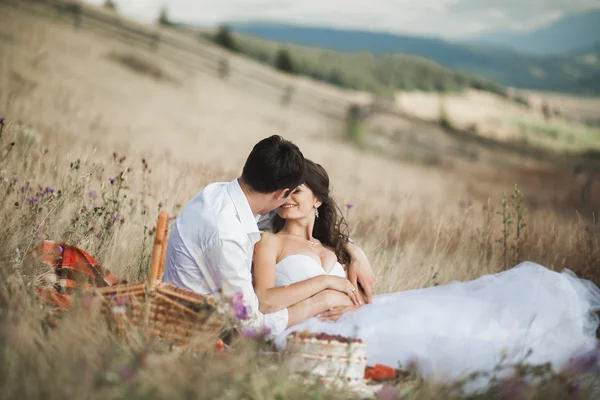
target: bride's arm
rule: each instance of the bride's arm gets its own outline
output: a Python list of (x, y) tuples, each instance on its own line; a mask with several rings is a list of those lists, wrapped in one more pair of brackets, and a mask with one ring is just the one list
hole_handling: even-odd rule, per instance
[(290, 307), (319, 293), (328, 289), (332, 289), (344, 293), (350, 298), (353, 303), (358, 304), (358, 298), (353, 286), (347, 279), (334, 276), (322, 275), (286, 286), (280, 287), (275, 287), (276, 265), (277, 257), (280, 251), (281, 245), (279, 238), (271, 234), (263, 234), (261, 239), (255, 246), (253, 278), (254, 282), (254, 288), (259, 300), (259, 310), (264, 313), (270, 313)]
[(308, 319), (329, 311), (336, 310), (354, 305), (348, 296), (341, 292), (329, 289), (319, 292), (319, 293), (288, 308), (288, 327), (298, 324)]

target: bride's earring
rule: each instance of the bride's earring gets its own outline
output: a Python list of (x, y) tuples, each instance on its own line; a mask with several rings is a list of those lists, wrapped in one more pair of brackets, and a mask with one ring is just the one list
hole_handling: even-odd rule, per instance
[(317, 219), (319, 216), (318, 208), (315, 209), (315, 215)]

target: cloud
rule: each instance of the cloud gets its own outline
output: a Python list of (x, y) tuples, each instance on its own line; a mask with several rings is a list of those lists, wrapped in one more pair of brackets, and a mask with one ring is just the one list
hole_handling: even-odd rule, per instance
[(531, 30), (550, 23), (567, 14), (600, 7), (598, 0), (505, 0), (501, 2), (490, 0), (460, 0), (448, 8), (447, 12), (455, 18), (484, 20), (489, 23), (488, 30), (517, 30), (522, 31)]
[[(597, 0), (386, 0), (196, 0), (171, 0), (166, 2), (172, 20), (204, 25), (214, 25), (224, 21), (270, 20), (303, 24), (352, 28), (454, 38), (473, 34), (487, 30), (504, 29), (522, 30), (539, 26), (558, 18), (566, 13), (600, 6)], [(117, 6), (122, 13), (148, 22), (156, 20), (160, 8), (166, 1), (162, 0), (116, 0)], [(91, 0), (91, 2), (99, 4), (104, 0)]]

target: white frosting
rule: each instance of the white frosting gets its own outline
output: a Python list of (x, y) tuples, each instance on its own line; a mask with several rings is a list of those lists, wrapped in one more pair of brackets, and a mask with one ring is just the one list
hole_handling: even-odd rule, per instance
[(287, 339), (286, 356), (290, 370), (294, 373), (309, 373), (326, 378), (335, 378), (350, 382), (363, 379), (367, 363), (366, 350), (366, 344), (355, 342), (343, 343), (335, 341), (320, 340), (316, 338), (300, 338), (289, 336)]

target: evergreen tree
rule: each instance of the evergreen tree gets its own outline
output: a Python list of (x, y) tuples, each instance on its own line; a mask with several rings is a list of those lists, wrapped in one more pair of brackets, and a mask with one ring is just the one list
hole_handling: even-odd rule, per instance
[(112, 0), (105, 0), (103, 6), (108, 9), (114, 11), (116, 11), (116, 3)]
[(234, 52), (237, 51), (237, 47), (229, 29), (227, 26), (221, 26), (218, 31), (214, 38), (214, 42), (220, 46)]
[(169, 20), (168, 11), (167, 7), (163, 5), (161, 8), (158, 19), (158, 24), (164, 26), (171, 26), (173, 25), (171, 21)]
[(275, 59), (275, 68), (281, 71), (288, 73), (294, 73), (294, 68), (291, 57), (287, 49), (280, 49), (277, 53)]

